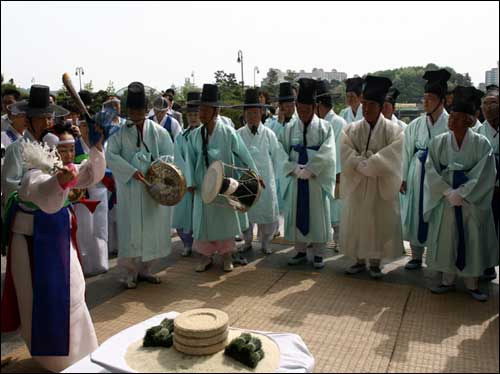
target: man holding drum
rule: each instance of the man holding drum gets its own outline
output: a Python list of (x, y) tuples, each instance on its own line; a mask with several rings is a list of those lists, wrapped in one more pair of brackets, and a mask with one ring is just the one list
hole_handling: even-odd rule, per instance
[(126, 106), (129, 121), (108, 139), (106, 154), (106, 159), (116, 181), (118, 198), (117, 211), (117, 227), (118, 231), (119, 263), (127, 272), (126, 283), (127, 288), (135, 288), (139, 279), (152, 283), (160, 283), (159, 277), (152, 275), (151, 270), (154, 260), (167, 256), (171, 251), (170, 222), (170, 208), (161, 205), (151, 197), (144, 184), (145, 174), (153, 161), (167, 155), (173, 156), (173, 143), (167, 131), (159, 125), (149, 119), (145, 119), (147, 111), (147, 101), (144, 85), (139, 82), (133, 82), (128, 87)]
[(233, 271), (232, 254), (235, 248), (234, 237), (240, 234), (240, 224), (238, 215), (236, 211), (213, 203), (205, 204), (202, 199), (201, 188), (204, 177), (208, 168), (211, 163), (218, 160), (229, 165), (235, 165), (236, 158), (248, 168), (257, 171), (256, 166), (247, 148), (240, 137), (232, 127), (223, 125), (217, 118), (222, 105), (218, 100), (218, 86), (211, 84), (204, 84), (200, 100), (187, 103), (200, 106), (199, 116), (203, 126), (196, 128), (188, 138), (188, 151), (187, 158), (190, 172), (186, 175), (188, 190), (194, 193), (193, 222), (193, 233), (194, 238), (193, 249), (202, 255), (200, 262), (196, 267), (196, 271), (201, 272), (206, 270), (212, 263), (212, 257), (217, 251), (223, 258), (225, 272)]

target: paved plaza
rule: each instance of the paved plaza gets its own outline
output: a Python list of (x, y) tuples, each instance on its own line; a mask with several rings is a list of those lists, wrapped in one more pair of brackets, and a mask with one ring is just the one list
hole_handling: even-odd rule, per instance
[[(87, 279), (87, 299), (99, 341), (102, 342), (124, 329), (160, 313), (203, 307), (218, 308), (228, 312), (232, 326), (266, 331), (295, 333), (301, 336), (316, 359), (315, 372), (499, 372), (499, 305), (498, 280), (480, 286), (491, 295), (487, 303), (479, 303), (463, 292), (440, 296), (432, 295), (427, 287), (439, 282), (439, 277), (428, 270), (409, 272), (403, 269), (408, 257), (404, 257), (384, 266), (385, 277), (381, 280), (371, 280), (367, 273), (351, 276), (344, 275), (344, 270), (352, 261), (327, 248), (326, 268), (316, 272), (310, 264), (291, 267), (286, 264), (293, 246), (279, 238), (274, 241), (272, 247), (275, 252), (269, 256), (261, 255), (258, 242), (254, 242), (254, 251), (249, 254), (250, 264), (246, 266), (237, 266), (232, 273), (223, 273), (220, 261), (205, 273), (197, 273), (193, 270), (198, 260), (196, 256), (184, 259), (180, 255), (182, 244), (178, 238), (174, 238), (172, 254), (160, 264), (158, 270), (163, 282), (159, 285), (140, 283), (136, 290), (126, 290), (117, 282), (118, 272), (115, 259), (110, 260), (111, 270), (107, 273)], [(43, 371), (30, 357), (18, 334), (2, 335), (2, 361), (9, 357), (11, 361), (2, 368), (2, 372), (39, 372)], [(2, 258), (2, 280), (4, 275), (5, 258)]]

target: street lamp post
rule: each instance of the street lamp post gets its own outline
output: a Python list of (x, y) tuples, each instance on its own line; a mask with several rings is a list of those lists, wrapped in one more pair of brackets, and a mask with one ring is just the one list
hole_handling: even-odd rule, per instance
[(192, 83), (194, 87), (195, 85), (195, 75), (193, 70), (191, 74), (192, 79)]
[(239, 50), (238, 53), (238, 57), (237, 62), (241, 64), (241, 72), (242, 88), (244, 92), (244, 84), (243, 67), (243, 54), (241, 50)]
[(77, 67), (75, 72), (76, 73), (74, 74), (79, 76), (79, 82), (80, 92), (82, 89), (81, 80), (81, 76), (85, 74), (84, 73), (83, 67)]
[(254, 89), (256, 86), (256, 73), (259, 74), (260, 72), (258, 67), (256, 65), (254, 68)]

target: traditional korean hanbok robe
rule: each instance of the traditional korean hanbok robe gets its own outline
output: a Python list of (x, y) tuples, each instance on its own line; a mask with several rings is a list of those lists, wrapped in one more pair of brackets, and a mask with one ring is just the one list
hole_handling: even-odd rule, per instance
[[(341, 194), (344, 204), (341, 216), (340, 233), (340, 240), (341, 252), (352, 258), (377, 260), (401, 256), (403, 249), (399, 200), (399, 191), (401, 183), (401, 164), (403, 137), (403, 130), (397, 125), (381, 116), (372, 130), (366, 120), (357, 121), (347, 126), (343, 133), (341, 149), (342, 175), (340, 186)], [(368, 168), (373, 176), (368, 177), (357, 171), (358, 163), (367, 161)]]
[[(493, 149), (496, 164), (497, 174), (495, 183), (495, 187), (497, 191), (500, 187), (499, 178), (500, 174), (499, 155), (499, 131), (491, 126), (487, 120), (482, 125), (477, 131), (480, 134), (485, 136), (489, 141)], [(495, 221), (497, 232), (498, 237), (498, 231), (500, 212), (500, 207), (499, 194), (500, 193), (496, 192), (493, 198), (492, 205)]]
[(428, 224), (423, 218), (423, 204), (425, 197), (424, 189), (425, 175), (425, 163), (428, 153), (428, 144), (435, 137), (443, 133), (448, 132), (448, 113), (444, 111), (433, 126), (428, 116), (424, 115), (414, 120), (410, 123), (405, 131), (403, 152), (402, 173), (403, 181), (406, 181), (406, 210), (402, 212), (403, 234), (403, 238), (408, 241), (415, 247), (423, 247), (426, 245), (428, 232)]
[[(85, 275), (93, 275), (102, 273), (108, 271), (109, 267), (108, 258), (108, 189), (100, 182), (88, 188), (87, 187), (88, 199), (98, 203), (94, 211), (90, 211), (86, 205), (78, 203), (74, 204), (74, 208), (78, 224), (77, 240), (83, 264), (83, 270)], [(82, 138), (78, 138), (75, 142), (75, 162), (77, 158), (80, 165), (84, 165), (88, 160), (89, 148)]]
[[(426, 163), (427, 176), (425, 183), (424, 216), (429, 223), (427, 265), (431, 270), (468, 277), (480, 277), (486, 268), (497, 266), (499, 261), (498, 242), (495, 232), (491, 204), (496, 176), (495, 161), (491, 146), (485, 137), (469, 129), (459, 149), (453, 132), (445, 133), (433, 139), (429, 146), (429, 157)], [(452, 206), (443, 194), (450, 189), (456, 189), (464, 200), (462, 206)]]
[[(336, 155), (334, 130), (330, 124), (315, 115), (307, 128), (306, 138), (307, 144), (303, 144), (303, 137), (304, 125), (299, 118), (286, 126), (280, 135), (279, 139), (289, 159), (284, 163), (280, 183), (281, 192), (284, 204), (285, 216), (285, 238), (290, 241), (301, 243), (325, 243), (331, 240), (330, 207), (330, 202), (334, 195), (336, 171)], [(298, 165), (304, 165), (314, 175), (305, 181), (297, 179), (293, 172)]]
[(363, 119), (363, 115), (362, 104), (360, 104), (355, 114), (353, 112), (352, 108), (349, 106), (345, 108), (341, 111), (339, 115), (345, 120), (347, 124), (349, 124), (353, 122), (358, 121)]
[(265, 233), (270, 233), (271, 237), (266, 239), (271, 240), (279, 218), (279, 213), (276, 184), (277, 172), (281, 170), (284, 162), (287, 160), (287, 156), (278, 140), (272, 130), (260, 124), (255, 135), (252, 133), (248, 126), (244, 126), (237, 131), (248, 149), (255, 163), (260, 176), (263, 178), (266, 188), (262, 190), (259, 200), (252, 206), (248, 212), (248, 218), (251, 225), (258, 224), (262, 235)]
[(140, 258), (143, 263), (166, 256), (170, 253), (171, 248), (170, 219), (170, 208), (159, 204), (148, 193), (144, 184), (133, 178), (134, 173), (138, 170), (145, 174), (153, 161), (163, 156), (173, 156), (173, 143), (167, 131), (151, 120), (145, 120), (142, 132), (142, 141), (136, 126), (125, 126), (110, 136), (107, 142), (106, 157), (108, 165), (112, 172), (116, 182), (117, 194), (117, 218), (119, 258)]
[[(203, 152), (202, 130), (203, 125), (192, 131), (188, 138), (188, 152), (187, 157), (190, 171), (187, 175), (187, 185), (196, 187), (194, 198), (193, 215), (193, 233), (195, 241), (225, 241), (233, 238), (241, 233), (240, 217), (235, 210), (220, 205), (215, 202), (208, 204), (203, 203), (201, 195), (201, 186), (207, 169)], [(217, 121), (212, 134), (208, 138), (208, 167), (214, 161), (218, 160), (230, 165), (235, 165), (237, 160), (250, 169), (257, 171), (255, 164), (247, 148), (241, 138), (231, 126), (224, 125), (221, 121)]]
[[(194, 196), (191, 192), (187, 191), (182, 199), (174, 208), (172, 227), (185, 233), (193, 232), (193, 204)], [(180, 135), (176, 137), (175, 142), (174, 161), (176, 166), (178, 166), (187, 180), (189, 180), (188, 173), (190, 173), (190, 169), (188, 166), (187, 158), (188, 146), (188, 139), (190, 135), (195, 129), (191, 127), (187, 129)]]
[(6, 130), (1, 132), (1, 144), (6, 148), (15, 141), (23, 136), (22, 134), (18, 133), (16, 129), (11, 125), (10, 124)]
[(408, 125), (404, 122), (400, 120), (393, 114), (391, 120), (395, 123), (399, 125), (404, 131)]
[[(21, 325), (21, 336), (25, 341), (34, 359), (47, 370), (59, 372), (91, 353), (97, 348), (98, 344), (91, 318), (85, 302), (85, 282), (76, 245), (76, 222), (67, 200), (69, 189), (63, 189), (55, 176), (48, 175), (35, 168), (26, 172), (22, 179), (17, 198), (11, 198), (6, 223), (10, 231), (7, 267), (2, 303), (2, 332), (13, 331)], [(89, 161), (78, 167), (78, 178), (75, 188), (86, 188), (99, 182), (104, 175), (105, 167), (104, 154), (93, 147), (89, 153)]]
[[(340, 151), (341, 145), (341, 137), (343, 129), (347, 126), (346, 121), (332, 110), (330, 110), (326, 115), (324, 119), (332, 125), (335, 137), (336, 147), (336, 174), (340, 174), (342, 170), (341, 163)], [(339, 225), (340, 221), (340, 216), (342, 208), (342, 201), (338, 198), (333, 198), (330, 202), (330, 214), (331, 224), (335, 226)], [(338, 233), (334, 233), (335, 240), (339, 240)]]

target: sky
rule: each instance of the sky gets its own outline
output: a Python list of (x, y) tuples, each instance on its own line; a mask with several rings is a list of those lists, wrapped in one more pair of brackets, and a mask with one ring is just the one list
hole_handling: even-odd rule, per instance
[(214, 82), (214, 72), (218, 70), (236, 74), (236, 79), (241, 80), (241, 65), (237, 62), (238, 50), (242, 50), (245, 84), (253, 86), (255, 66), (261, 72), (256, 75), (257, 86), (270, 68), (312, 71), (314, 67), (345, 72), (350, 76), (405, 66), (423, 66), (431, 62), (441, 66), (450, 66), (460, 73), (469, 73), (475, 85), (484, 82), (485, 71), (497, 66), (499, 55), (499, 2), (311, 2), (59, 2), (17, 2), (1, 1), (1, 71), (6, 79), (13, 78), (17, 85), (26, 88), (35, 83), (49, 85), (53, 91), (62, 87), (61, 77), (65, 71), (72, 75), (74, 84), (78, 87), (78, 78), (75, 74), (76, 67), (83, 67), (82, 84), (92, 80), (94, 90), (105, 89), (111, 80), (117, 90), (135, 80), (160, 90), (174, 85), (179, 86), (193, 73), (196, 86)]

